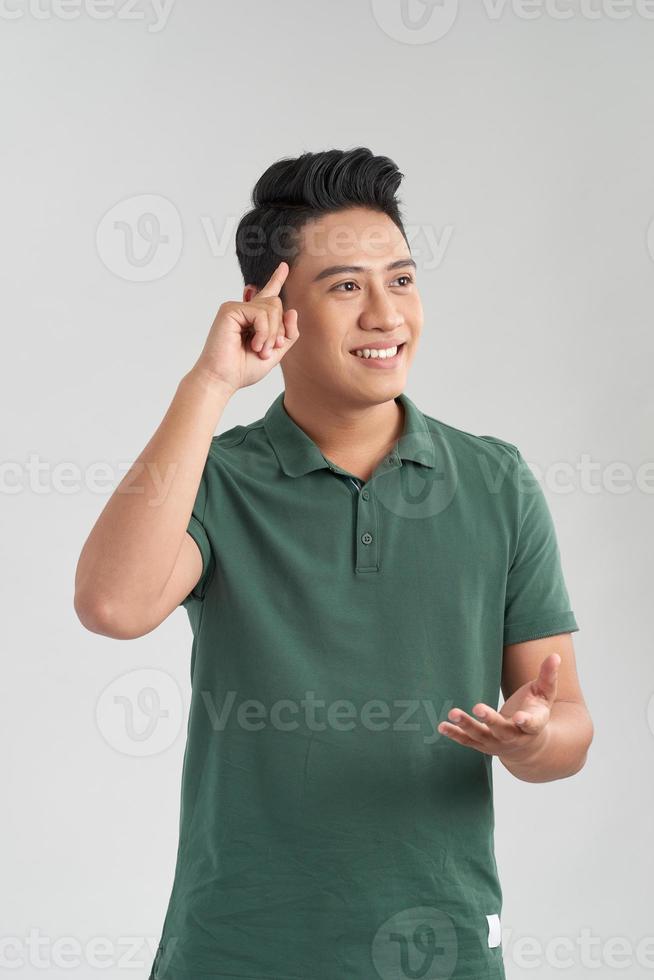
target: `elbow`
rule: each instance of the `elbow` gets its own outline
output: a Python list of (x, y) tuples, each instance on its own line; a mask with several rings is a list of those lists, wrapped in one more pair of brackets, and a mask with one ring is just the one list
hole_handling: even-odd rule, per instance
[(594, 725), (589, 715), (586, 728), (583, 741), (580, 747), (580, 754), (578, 762), (573, 770), (568, 775), (575, 775), (584, 768), (588, 760), (588, 756), (594, 735)]
[(594, 726), (592, 720), (589, 715), (588, 722), (588, 726), (585, 745), (585, 749), (581, 769), (586, 764), (588, 757), (589, 752), (594, 738)]
[(116, 608), (114, 604), (102, 597), (81, 593), (76, 590), (74, 598), (74, 610), (81, 624), (91, 632), (114, 639), (135, 639), (151, 631), (155, 624), (149, 625), (144, 625), (135, 621), (134, 617), (123, 611)]
[(97, 596), (84, 594), (76, 590), (73, 603), (75, 612), (81, 624), (89, 631), (102, 635), (106, 635), (111, 619), (110, 605)]

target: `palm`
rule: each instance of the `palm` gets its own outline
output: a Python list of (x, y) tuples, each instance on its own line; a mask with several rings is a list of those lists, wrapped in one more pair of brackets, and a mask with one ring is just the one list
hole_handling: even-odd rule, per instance
[(551, 705), (545, 692), (540, 688), (537, 679), (526, 683), (516, 690), (503, 704), (498, 712), (509, 721), (519, 711), (525, 711), (532, 715), (534, 720), (539, 726), (546, 724), (549, 718)]

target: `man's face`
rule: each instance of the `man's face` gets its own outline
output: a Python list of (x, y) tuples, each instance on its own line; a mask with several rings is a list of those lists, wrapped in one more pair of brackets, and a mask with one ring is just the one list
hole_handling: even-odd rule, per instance
[[(300, 232), (301, 250), (293, 263), (282, 291), (284, 307), (297, 309), (300, 337), (280, 363), (287, 387), (298, 386), (300, 390), (322, 390), (326, 398), (368, 404), (386, 401), (402, 392), (423, 324), (423, 312), (416, 281), (416, 270), (406, 242), (400, 230), (387, 215), (365, 208), (352, 208), (324, 216), (305, 225)], [(391, 348), (401, 343), (394, 357), (374, 358), (353, 353), (355, 348)]]

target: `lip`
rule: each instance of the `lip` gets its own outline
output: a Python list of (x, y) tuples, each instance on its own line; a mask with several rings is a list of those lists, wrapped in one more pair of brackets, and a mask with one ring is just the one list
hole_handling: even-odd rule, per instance
[[(406, 341), (398, 346), (398, 350), (395, 356), (391, 358), (367, 357), (357, 355), (355, 351), (350, 351), (351, 354), (360, 364), (382, 370), (392, 370), (401, 363), (406, 345)], [(386, 347), (395, 345), (389, 344), (383, 345), (370, 345), (370, 349), (383, 349)]]
[(380, 341), (361, 344), (359, 348), (351, 349), (350, 353), (354, 353), (359, 349), (386, 349), (393, 346), (398, 346), (404, 345), (407, 341), (391, 340), (386, 341)]

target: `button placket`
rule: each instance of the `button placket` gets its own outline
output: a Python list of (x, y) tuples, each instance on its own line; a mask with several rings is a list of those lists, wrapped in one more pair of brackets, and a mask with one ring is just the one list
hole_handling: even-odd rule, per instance
[[(374, 497), (368, 489), (360, 489), (358, 496), (356, 514), (355, 542), (356, 548), (356, 571), (363, 572), (379, 572), (380, 550), (380, 537), (379, 516)], [(376, 476), (383, 477), (384, 472), (402, 465), (402, 461), (396, 452), (392, 452), (384, 458), (377, 471), (372, 475), (369, 485), (373, 482)]]
[(356, 571), (365, 572), (378, 572), (379, 556), (378, 513), (372, 494), (368, 489), (362, 489), (359, 494), (356, 511), (355, 543), (356, 547)]
[[(355, 572), (379, 572), (379, 516), (374, 497), (369, 489), (364, 488), (360, 480), (328, 461), (330, 470), (344, 479), (349, 485), (356, 500), (355, 517), (355, 553), (356, 557)], [(401, 459), (394, 453), (390, 453), (382, 462), (368, 482), (369, 486), (376, 476), (382, 476), (386, 469), (392, 469), (401, 464)]]

